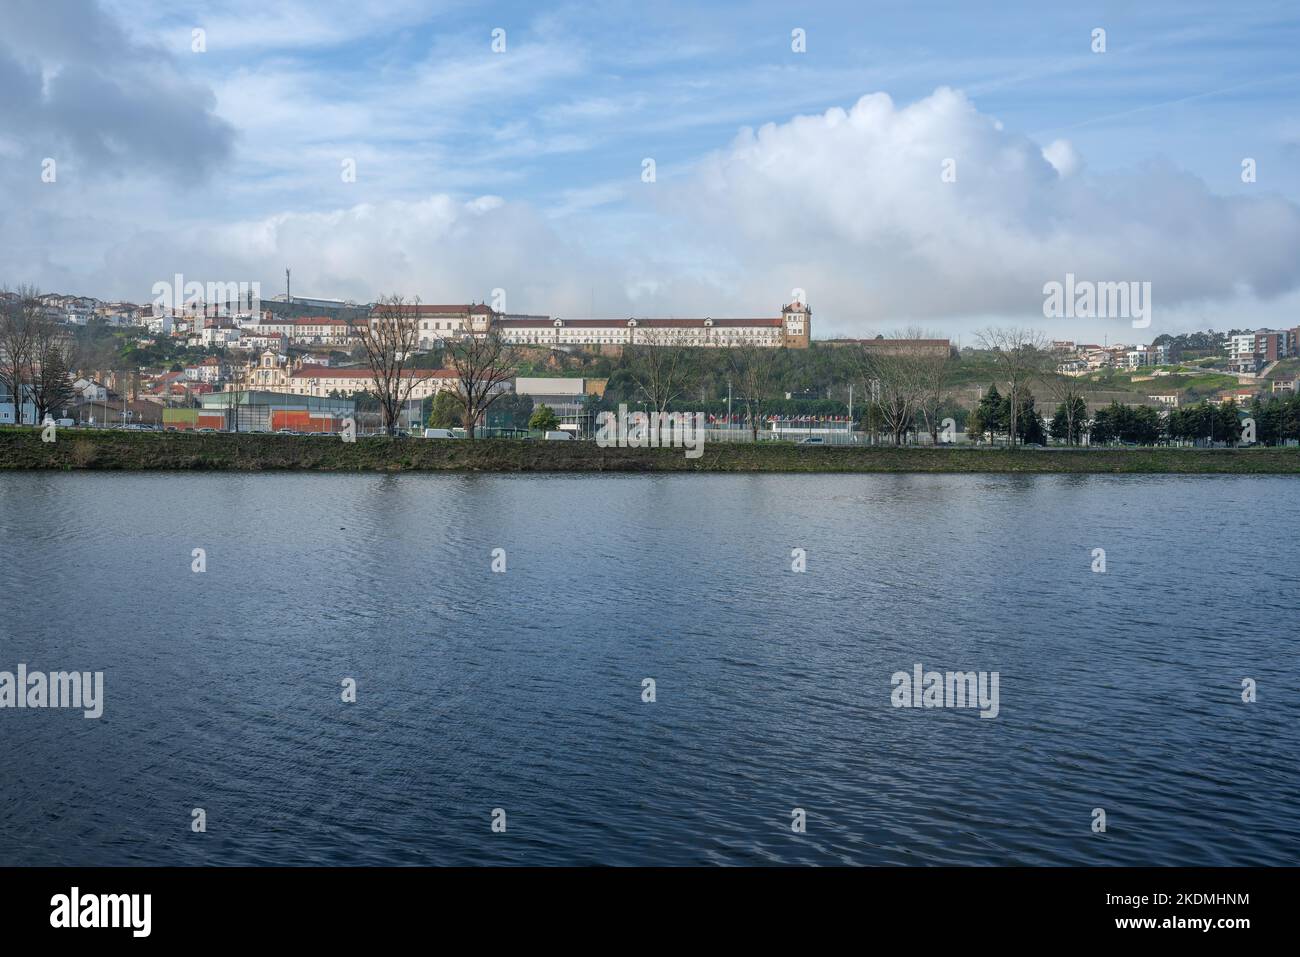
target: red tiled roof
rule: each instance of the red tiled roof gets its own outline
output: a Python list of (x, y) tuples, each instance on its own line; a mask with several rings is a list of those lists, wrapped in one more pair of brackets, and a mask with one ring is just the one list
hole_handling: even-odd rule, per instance
[[(437, 316), (473, 314), (478, 315), (489, 314), (493, 311), (484, 304), (420, 304), (401, 304), (400, 309), (402, 314), (421, 316)], [(392, 306), (377, 304), (372, 307), (372, 315), (391, 310)]]
[[(636, 318), (636, 325), (641, 328), (705, 328), (705, 318), (675, 319)], [(712, 319), (713, 328), (762, 327), (782, 327), (782, 318), (741, 318), (737, 319)], [(563, 328), (628, 328), (629, 319), (581, 319), (577, 320), (563, 320)], [(531, 328), (552, 327), (555, 320), (537, 319), (498, 319), (498, 325), (505, 328)]]
[(869, 345), (875, 343), (894, 346), (904, 344), (923, 346), (949, 346), (950, 342), (948, 339), (922, 339), (872, 338), (864, 339), (838, 338), (824, 341), (835, 344), (865, 344)]
[[(303, 378), (350, 378), (371, 380), (375, 377), (370, 369), (353, 367), (339, 368), (323, 366), (305, 365), (292, 373), (292, 377)], [(457, 372), (447, 369), (430, 370), (425, 369), (405, 369), (402, 376), (424, 378), (458, 378)]]

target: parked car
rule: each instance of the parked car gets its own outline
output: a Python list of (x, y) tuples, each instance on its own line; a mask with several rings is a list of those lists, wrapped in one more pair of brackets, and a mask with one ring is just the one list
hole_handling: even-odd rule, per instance
[(798, 444), (802, 444), (817, 445), (826, 444), (824, 436), (806, 436), (798, 440)]
[(219, 430), (209, 427), (204, 427), (196, 430), (199, 433), (215, 433)]
[(425, 428), (422, 436), (427, 439), (452, 439), (457, 438), (450, 429), (438, 428)]
[(572, 434), (566, 431), (547, 431), (544, 435), (544, 440), (553, 440), (568, 441), (573, 439)]

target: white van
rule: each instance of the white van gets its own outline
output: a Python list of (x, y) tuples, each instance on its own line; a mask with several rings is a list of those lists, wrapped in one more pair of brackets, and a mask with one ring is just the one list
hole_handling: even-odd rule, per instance
[(571, 433), (564, 431), (547, 431), (544, 435), (544, 440), (561, 440), (565, 441), (572, 440), (572, 436)]
[(422, 436), (427, 439), (452, 439), (457, 438), (450, 429), (436, 428), (426, 428)]

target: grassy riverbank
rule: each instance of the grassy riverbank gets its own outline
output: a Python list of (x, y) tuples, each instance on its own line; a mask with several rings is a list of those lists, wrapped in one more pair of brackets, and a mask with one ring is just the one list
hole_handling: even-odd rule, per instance
[(942, 472), (1256, 474), (1300, 474), (1300, 450), (1261, 448), (1234, 450), (1157, 449), (1052, 450), (1001, 450), (800, 446), (781, 443), (705, 445), (703, 457), (688, 460), (680, 449), (600, 449), (592, 442), (480, 441), (366, 438), (348, 444), (335, 437), (286, 436), (262, 434), (203, 434), (61, 429), (54, 443), (43, 443), (37, 430), (0, 427), (0, 469), (87, 470), (169, 470), (460, 471), (525, 472)]

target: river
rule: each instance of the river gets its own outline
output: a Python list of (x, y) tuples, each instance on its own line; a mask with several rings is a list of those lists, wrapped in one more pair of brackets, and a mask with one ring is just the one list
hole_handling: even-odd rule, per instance
[[(901, 475), (437, 475), (0, 473), (0, 670), (103, 672), (102, 717), (67, 708), (0, 708), (0, 864), (1294, 864), (1300, 861), (1300, 689), (1296, 656), (1300, 598), (1300, 483), (1288, 477)], [(896, 707), (898, 679), (916, 668), (997, 675), (997, 707)]]

